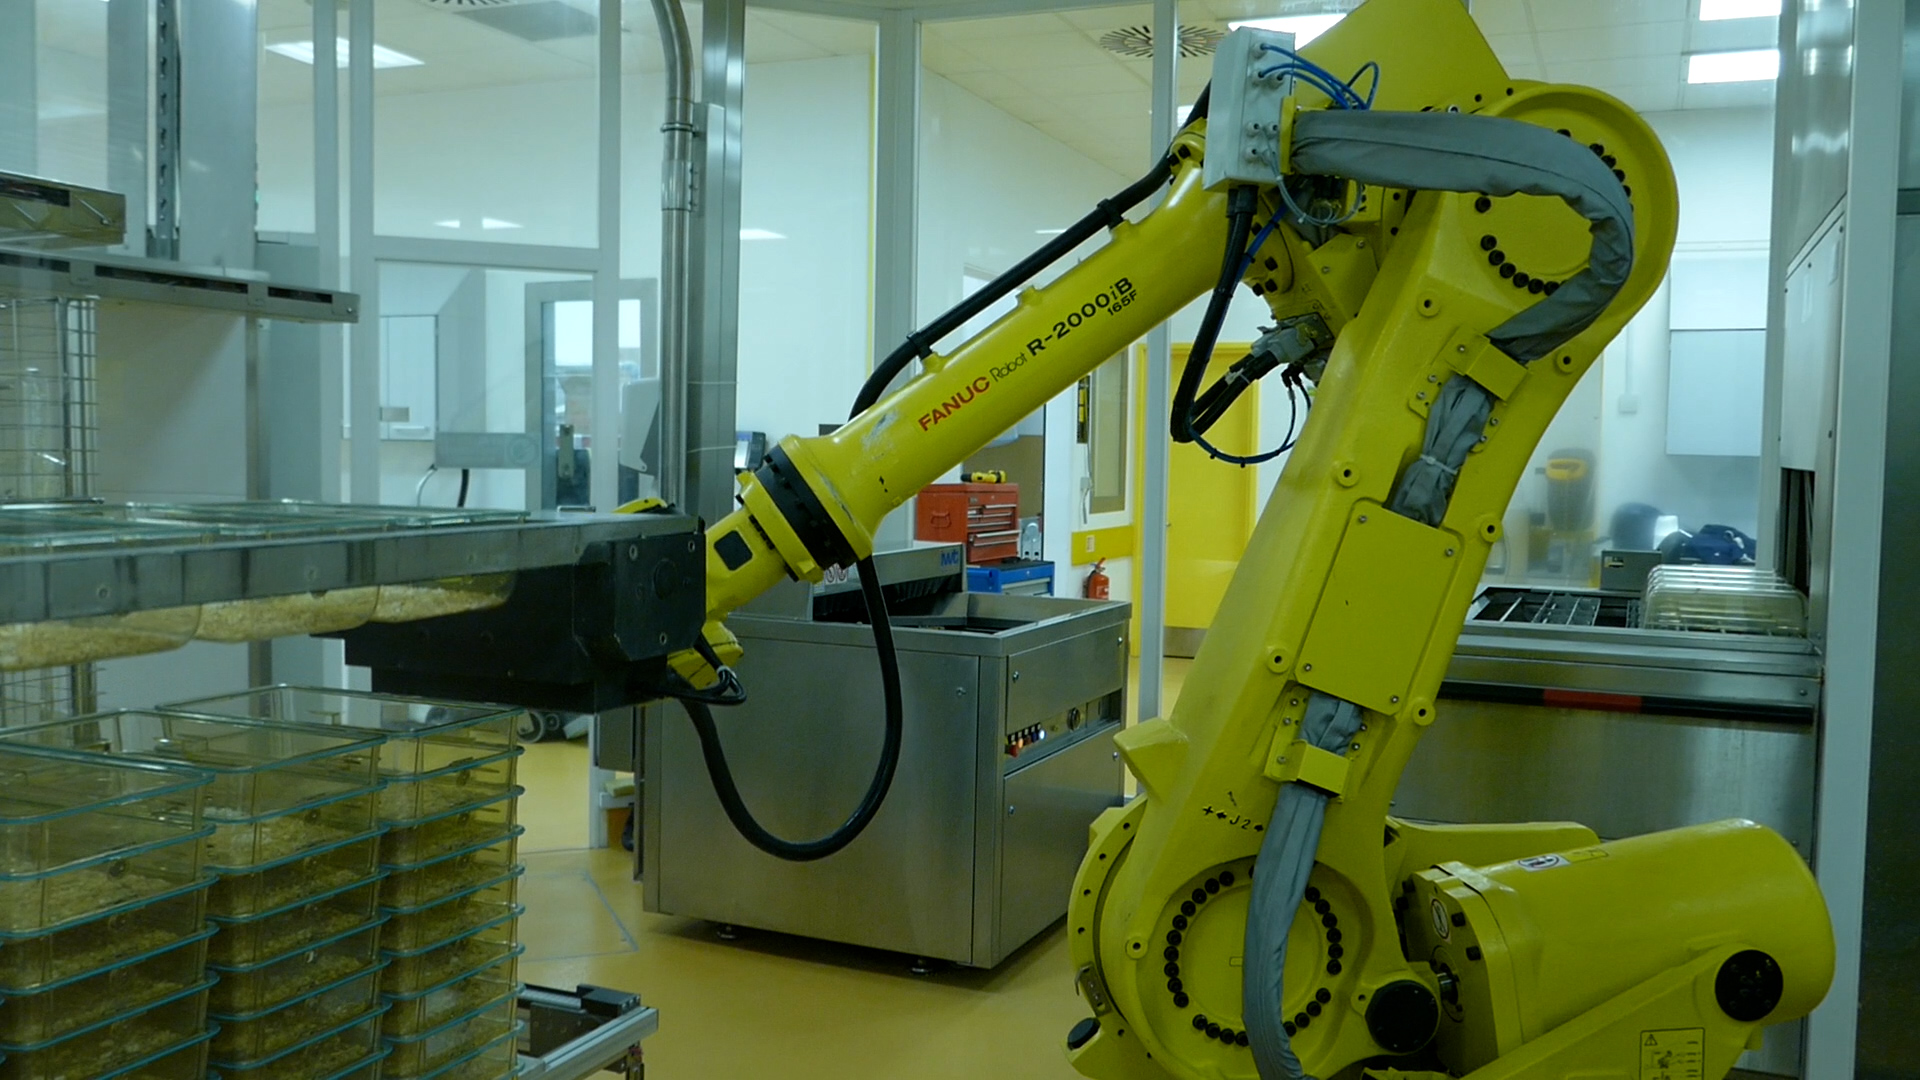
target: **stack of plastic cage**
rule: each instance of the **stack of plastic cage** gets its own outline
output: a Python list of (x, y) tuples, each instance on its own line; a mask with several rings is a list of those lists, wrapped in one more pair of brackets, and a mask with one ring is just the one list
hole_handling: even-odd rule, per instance
[(210, 937), (206, 911), (212, 882), (203, 869), (205, 842), (212, 830), (202, 822), (203, 800), (214, 777), (199, 770), (0, 745), (0, 1079), (85, 1078), (92, 1080), (202, 1080), (217, 1027), (208, 1021), (212, 979), (206, 963)]
[(381, 1069), (384, 1080), (500, 1080), (516, 1072), (518, 927), (518, 884), (526, 869), (518, 860), (517, 798), (518, 728), (524, 710), (334, 690), (279, 686), (230, 697), (179, 703), (173, 709), (381, 734), (381, 822), (387, 829), (381, 843), (384, 970), (380, 987), (387, 1010), (382, 1027), (389, 1054)]
[(214, 1074), (226, 1080), (321, 1080), (376, 1069), (382, 1057), (381, 932), (388, 919), (380, 910), (379, 748), (384, 738), (376, 731), (333, 731), (158, 710), (105, 713), (0, 733), (1, 745), (29, 745), (101, 757), (185, 764), (212, 774), (204, 805), (206, 868), (216, 877), (208, 893), (209, 917), (216, 931), (207, 942), (205, 970), (213, 982), (207, 1009), (217, 1030), (209, 1054)]

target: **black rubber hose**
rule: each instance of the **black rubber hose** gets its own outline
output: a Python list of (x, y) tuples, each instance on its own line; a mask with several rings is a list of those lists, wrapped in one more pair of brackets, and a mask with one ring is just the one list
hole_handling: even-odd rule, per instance
[(470, 470), (462, 467), (456, 504), (456, 508), (465, 508), (469, 494), (470, 476)]
[(1172, 174), (1175, 158), (1170, 155), (1162, 158), (1145, 176), (1108, 200), (994, 280), (916, 332), (878, 364), (857, 395), (852, 415), (856, 417), (877, 402), (891, 383), (912, 361), (931, 355), (937, 342), (1062, 258), (1104, 228), (1116, 227), (1124, 218), (1124, 214), (1164, 186)]
[(1233, 188), (1229, 198), (1229, 234), (1220, 275), (1185, 365), (1172, 402), (1171, 415), (1171, 437), (1174, 442), (1187, 443), (1194, 441), (1193, 406), (1211, 359), (1213, 348), (1239, 282), (1257, 203), (1257, 191), (1251, 185)]
[(884, 741), (877, 770), (859, 805), (839, 827), (818, 840), (796, 842), (777, 837), (760, 825), (745, 804), (732, 775), (711, 710), (705, 702), (682, 699), (682, 703), (695, 727), (708, 773), (727, 818), (748, 842), (766, 853), (788, 861), (803, 862), (825, 858), (843, 849), (863, 832), (885, 800), (898, 767), (903, 730), (903, 703), (896, 652), (879, 579), (870, 557), (858, 562), (863, 594), (870, 610), (876, 647), (880, 655), (885, 717)]

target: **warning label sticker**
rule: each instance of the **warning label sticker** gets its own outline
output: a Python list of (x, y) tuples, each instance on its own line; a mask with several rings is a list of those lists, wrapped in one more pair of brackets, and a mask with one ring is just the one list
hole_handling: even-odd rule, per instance
[(1569, 860), (1560, 854), (1548, 854), (1529, 857), (1518, 860), (1518, 865), (1530, 872), (1535, 872), (1570, 865)]
[(1640, 1033), (1641, 1065), (1639, 1080), (1703, 1080), (1705, 1073), (1704, 1028), (1646, 1030)]

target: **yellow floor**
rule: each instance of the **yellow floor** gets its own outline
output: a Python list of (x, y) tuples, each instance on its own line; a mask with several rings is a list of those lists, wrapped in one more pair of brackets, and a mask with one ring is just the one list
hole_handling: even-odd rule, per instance
[[(912, 975), (903, 956), (773, 934), (751, 933), (734, 942), (720, 941), (705, 922), (646, 914), (624, 850), (586, 850), (585, 781), (588, 755), (582, 742), (531, 745), (522, 763), (521, 821), (525, 824), (522, 939), (528, 945), (520, 976), (528, 983), (569, 988), (582, 981), (635, 992), (661, 1011), (661, 1030), (643, 1045), (652, 1080), (765, 1077), (894, 1080), (898, 1078), (1067, 1078), (1078, 1076), (1064, 1063), (1062, 1040), (1073, 1023), (1088, 1014), (1073, 991), (1064, 933), (1057, 925), (991, 973), (957, 969), (926, 976)], [(1167, 663), (1168, 701), (1176, 697), (1188, 663)]]

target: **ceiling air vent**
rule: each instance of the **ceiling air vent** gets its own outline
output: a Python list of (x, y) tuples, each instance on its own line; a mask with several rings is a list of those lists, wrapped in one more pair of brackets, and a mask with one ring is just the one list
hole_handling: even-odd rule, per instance
[[(1153, 35), (1151, 26), (1128, 26), (1106, 32), (1099, 37), (1098, 42), (1106, 50), (1125, 57), (1147, 59), (1153, 55)], [(1225, 33), (1217, 28), (1182, 25), (1178, 31), (1179, 55), (1183, 57), (1199, 57), (1213, 55)]]

